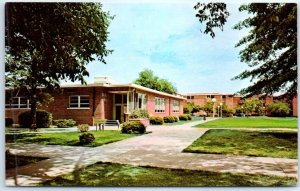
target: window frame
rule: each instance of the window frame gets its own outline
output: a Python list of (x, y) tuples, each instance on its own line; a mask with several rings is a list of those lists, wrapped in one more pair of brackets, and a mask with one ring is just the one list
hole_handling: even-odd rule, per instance
[[(175, 113), (179, 113), (180, 111), (180, 101), (178, 100), (173, 100), (172, 103), (172, 112)], [(176, 110), (173, 108), (177, 107), (178, 107), (178, 109), (176, 108)], [(176, 102), (176, 106), (175, 104)]]
[[(70, 95), (69, 98), (69, 107), (66, 109), (90, 109), (90, 96), (88, 95)], [(82, 99), (80, 98), (83, 98), (86, 97), (88, 101), (88, 103), (82, 103)], [(72, 97), (77, 99), (77, 103), (71, 103), (71, 99)], [(82, 106), (82, 105), (86, 105), (87, 106)]]
[[(17, 96), (9, 98), (9, 103), (5, 103), (5, 109), (30, 109), (31, 103), (30, 105), (29, 99), (28, 99), (24, 96)], [(17, 99), (17, 103), (15, 103), (14, 104), (13, 99)], [(24, 103), (23, 104), (22, 99), (26, 99), (23, 101), (26, 101), (26, 103)], [(13, 106), (17, 106), (18, 107), (13, 107)], [(26, 107), (23, 107), (24, 106)]]
[(155, 113), (165, 113), (166, 108), (166, 104), (165, 100), (167, 99), (159, 97), (155, 97)]

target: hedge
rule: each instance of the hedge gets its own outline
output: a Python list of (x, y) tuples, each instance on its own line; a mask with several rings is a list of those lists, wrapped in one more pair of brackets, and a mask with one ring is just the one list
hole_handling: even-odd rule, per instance
[(76, 125), (76, 121), (75, 121), (72, 119), (57, 119), (59, 120), (54, 120), (54, 125), (55, 125), (59, 128), (63, 128), (74, 127)]
[(141, 134), (145, 133), (146, 129), (145, 125), (138, 121), (129, 121), (131, 122), (126, 122), (122, 124), (122, 127), (121, 132), (124, 133), (129, 134), (133, 133), (137, 133)]
[(151, 117), (149, 118), (150, 124), (155, 125), (162, 125), (164, 122), (163, 118), (159, 117)]
[[(38, 110), (36, 113), (36, 124), (37, 128), (49, 128), (52, 123), (52, 114), (46, 111), (42, 110)], [(19, 124), (21, 128), (31, 128), (31, 111), (25, 111), (18, 116)]]

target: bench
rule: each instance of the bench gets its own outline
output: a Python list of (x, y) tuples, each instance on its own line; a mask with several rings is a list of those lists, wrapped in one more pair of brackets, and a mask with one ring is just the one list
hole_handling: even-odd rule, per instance
[(96, 127), (96, 132), (97, 130), (97, 129), (102, 130), (104, 130), (104, 127), (107, 126), (118, 126), (118, 130), (120, 126), (120, 124), (118, 120), (111, 120), (97, 119), (93, 118), (93, 126), (95, 126)]

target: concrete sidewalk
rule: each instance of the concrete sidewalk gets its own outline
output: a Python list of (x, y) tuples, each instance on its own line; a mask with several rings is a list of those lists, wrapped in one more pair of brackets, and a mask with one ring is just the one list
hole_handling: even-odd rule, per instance
[(208, 130), (206, 129), (191, 128), (191, 127), (204, 121), (198, 121), (181, 125), (171, 126), (151, 126), (147, 129), (153, 132), (152, 133), (101, 146), (94, 148), (63, 146), (52, 146), (7, 144), (6, 145), (12, 153), (21, 155), (50, 157), (49, 159), (33, 164), (6, 171), (6, 185), (13, 186), (17, 184), (21, 186), (28, 186), (48, 180), (52, 179), (57, 176), (74, 171), (74, 169), (80, 168), (100, 161), (125, 164), (140, 165), (144, 165), (156, 167), (181, 169), (204, 170), (220, 172), (245, 173), (297, 177), (298, 163), (298, 159), (290, 159), (263, 157), (235, 156), (231, 155), (198, 154), (192, 153), (183, 153), (180, 152)]

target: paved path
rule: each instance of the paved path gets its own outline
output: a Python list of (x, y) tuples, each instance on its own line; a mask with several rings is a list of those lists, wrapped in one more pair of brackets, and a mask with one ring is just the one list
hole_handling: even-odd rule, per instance
[(235, 156), (229, 155), (200, 154), (190, 153), (182, 153), (181, 151), (189, 145), (196, 139), (205, 133), (207, 129), (190, 128), (201, 122), (197, 121), (182, 125), (172, 126), (151, 126), (147, 129), (153, 132), (152, 133), (132, 138), (94, 148), (63, 146), (47, 146), (31, 144), (26, 146), (17, 144), (6, 144), (12, 153), (21, 155), (50, 157), (49, 159), (33, 164), (6, 171), (6, 185), (15, 186), (17, 181), (17, 185), (24, 186), (28, 186), (48, 180), (52, 179), (57, 176), (74, 171), (74, 169), (83, 167), (100, 161), (136, 165), (145, 165), (157, 167), (182, 169), (205, 170), (219, 172), (262, 174), (282, 176), (297, 177), (298, 159), (288, 159), (264, 157)]

